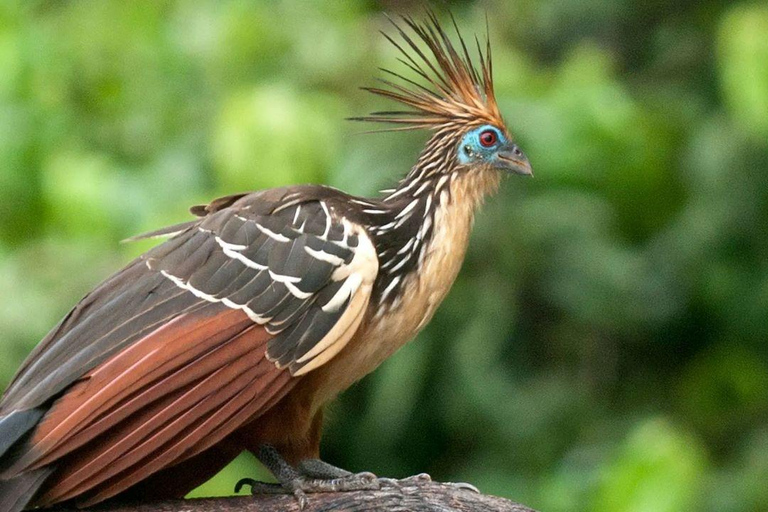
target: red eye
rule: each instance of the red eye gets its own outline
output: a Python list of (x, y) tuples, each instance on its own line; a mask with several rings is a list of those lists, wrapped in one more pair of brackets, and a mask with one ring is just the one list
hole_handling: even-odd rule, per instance
[(486, 147), (490, 147), (494, 146), (497, 142), (498, 138), (495, 131), (490, 129), (484, 131), (479, 135), (479, 139), (482, 146)]

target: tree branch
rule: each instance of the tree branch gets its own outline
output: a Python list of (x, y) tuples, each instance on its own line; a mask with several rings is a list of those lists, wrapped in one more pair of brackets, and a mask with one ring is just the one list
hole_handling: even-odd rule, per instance
[[(333, 493), (318, 493), (309, 495), (307, 505), (302, 512), (336, 511), (341, 512), (371, 512), (375, 511), (398, 512), (534, 512), (534, 510), (502, 498), (480, 494), (448, 484), (428, 482), (398, 487), (387, 487), (373, 491), (353, 491)], [(299, 512), (298, 501), (291, 495), (257, 495), (252, 497), (215, 498), (185, 500), (175, 500), (130, 504), (114, 504), (97, 508), (101, 512)]]

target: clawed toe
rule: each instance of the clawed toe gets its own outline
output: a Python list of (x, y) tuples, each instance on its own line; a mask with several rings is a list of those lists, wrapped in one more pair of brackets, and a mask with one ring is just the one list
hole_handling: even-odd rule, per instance
[(426, 473), (421, 473), (419, 474), (410, 476), (402, 479), (386, 478), (379, 478), (377, 479), (382, 486), (395, 487), (399, 488), (407, 486), (417, 486), (426, 483), (432, 482), (431, 476)]
[(463, 482), (447, 482), (446, 484), (458, 489), (467, 490), (471, 491), (475, 493), (480, 494), (479, 489), (475, 486), (469, 483)]
[(432, 482), (432, 479), (430, 475), (426, 473), (420, 473), (415, 475), (410, 476), (403, 479), (401, 481), (409, 483), (413, 483), (415, 484)]
[(363, 482), (367, 481), (372, 482), (379, 480), (378, 476), (371, 472), (361, 472), (351, 475), (353, 477), (357, 480)]
[(243, 478), (236, 483), (234, 491), (237, 495), (246, 486), (250, 487), (251, 493), (252, 495), (261, 494), (286, 494), (290, 492), (290, 490), (285, 488), (284, 486), (278, 483), (270, 483), (258, 481), (250, 478)]

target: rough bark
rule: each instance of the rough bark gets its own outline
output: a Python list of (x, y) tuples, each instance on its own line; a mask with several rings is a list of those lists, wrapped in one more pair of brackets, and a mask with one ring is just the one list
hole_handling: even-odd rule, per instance
[[(399, 512), (459, 512), (536, 512), (531, 509), (503, 498), (480, 494), (448, 484), (430, 482), (398, 487), (387, 487), (373, 491), (353, 491), (333, 493), (320, 493), (308, 495), (307, 504), (302, 512), (336, 511), (343, 512), (371, 512), (376, 511)], [(174, 500), (133, 504), (113, 504), (97, 508), (101, 512), (299, 512), (299, 502), (291, 495), (258, 495), (251, 497), (242, 497), (184, 500)]]

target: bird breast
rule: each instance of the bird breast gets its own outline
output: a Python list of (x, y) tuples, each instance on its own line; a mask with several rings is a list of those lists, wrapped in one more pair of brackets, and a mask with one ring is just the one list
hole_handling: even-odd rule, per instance
[[(440, 200), (434, 214), (434, 232), (423, 248), (423, 255), (417, 269), (405, 276), (400, 295), (388, 308), (378, 308), (372, 304), (363, 325), (348, 346), (322, 369), (317, 376), (324, 381), (318, 386), (317, 405), (321, 405), (373, 370), (412, 338), (427, 324), (450, 289), (461, 267), (469, 240), (475, 210), (485, 194), (476, 194), (474, 188), (468, 191), (460, 179), (454, 179), (449, 191), (440, 192)], [(323, 379), (323, 375), (334, 376)]]

